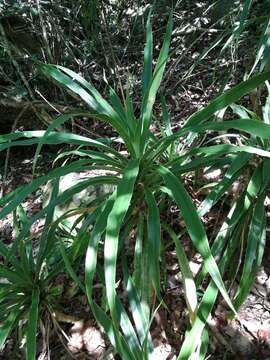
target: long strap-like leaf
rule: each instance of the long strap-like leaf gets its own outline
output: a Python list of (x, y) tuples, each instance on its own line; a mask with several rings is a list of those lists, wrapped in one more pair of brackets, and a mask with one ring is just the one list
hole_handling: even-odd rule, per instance
[(158, 170), (163, 178), (165, 183), (168, 188), (172, 193), (174, 199), (180, 210), (185, 222), (187, 230), (193, 243), (195, 247), (199, 252), (202, 256), (204, 260), (206, 268), (220, 292), (231, 309), (235, 312), (234, 307), (232, 303), (226, 290), (217, 265), (211, 253), (207, 237), (201, 221), (197, 213), (197, 211), (190, 197), (181, 182), (177, 179), (175, 175), (171, 173), (168, 169), (162, 166), (158, 166)]
[(38, 288), (34, 288), (32, 294), (32, 300), (30, 309), (29, 314), (29, 318), (27, 328), (27, 336), (26, 343), (27, 357), (26, 355), (27, 360), (36, 360), (36, 343), (38, 319), (39, 305), (39, 298), (40, 294)]
[(259, 85), (265, 81), (270, 79), (270, 73), (269, 71), (258, 75), (248, 80), (237, 85), (223, 94), (214, 99), (208, 106), (197, 112), (188, 118), (186, 122), (185, 127), (190, 127), (188, 126), (199, 124), (205, 121), (211, 117), (215, 112), (223, 109), (227, 106), (235, 102), (243, 96), (247, 94)]
[(145, 191), (146, 195), (146, 200), (148, 208), (147, 227), (147, 233), (148, 237), (147, 238), (149, 249), (151, 255), (148, 259), (149, 269), (150, 269), (150, 273), (156, 293), (161, 301), (160, 288), (160, 277), (159, 262), (161, 241), (160, 226), (160, 217), (159, 210), (156, 203), (154, 196), (150, 191), (146, 189)]
[[(86, 255), (85, 268), (85, 282), (87, 297), (93, 313), (96, 319), (105, 330), (113, 346), (125, 359), (130, 360), (137, 359), (133, 352), (136, 351), (136, 343), (134, 350), (133, 346), (128, 347), (127, 341), (102, 309), (93, 299), (92, 295), (93, 289), (93, 280), (97, 264), (97, 250), (100, 239), (106, 228), (108, 217), (112, 209), (116, 195), (116, 191), (107, 201), (104, 207), (100, 212), (90, 238)], [(128, 321), (122, 320), (122, 321), (128, 330), (129, 335), (131, 332)], [(115, 298), (118, 305), (116, 308), (117, 312), (121, 303)], [(120, 309), (120, 312), (124, 313), (124, 309)], [(119, 319), (122, 316), (118, 314)], [(128, 344), (132, 346), (132, 343)]]
[[(144, 76), (144, 80), (147, 81), (142, 85), (145, 87), (143, 93), (144, 94), (141, 111), (142, 112), (141, 123), (138, 128), (142, 131), (141, 136), (141, 150), (142, 152), (146, 145), (145, 141), (148, 135), (148, 131), (152, 118), (152, 113), (153, 107), (159, 87), (161, 83), (167, 60), (169, 52), (169, 48), (172, 31), (172, 14), (171, 12), (168, 22), (165, 36), (162, 48), (159, 55), (154, 71), (153, 76)], [(152, 39), (149, 34), (147, 38), (146, 54), (147, 54), (145, 66), (147, 71), (151, 70), (150, 69), (150, 63), (151, 59), (147, 57), (151, 55)]]
[(115, 290), (116, 274), (116, 263), (120, 228), (121, 228), (124, 217), (129, 207), (133, 192), (134, 185), (139, 171), (139, 162), (131, 159), (123, 173), (123, 177), (117, 188), (116, 200), (115, 201), (112, 210), (109, 215), (107, 223), (104, 251), (105, 261), (104, 259), (106, 291), (108, 303), (110, 308), (113, 320), (117, 324), (118, 322), (117, 317), (115, 298), (116, 294)]
[[(187, 332), (179, 354), (177, 360), (189, 360), (198, 345), (209, 316), (214, 305), (218, 294), (218, 289), (215, 284), (213, 279), (208, 286), (204, 294), (199, 306), (198, 310), (197, 315), (194, 321), (191, 329)], [(235, 207), (229, 214), (227, 219), (224, 223), (220, 233), (218, 234), (217, 238), (220, 244), (221, 249), (225, 246), (225, 242), (229, 239), (229, 243), (227, 247), (219, 264), (219, 267), (222, 275), (228, 265), (232, 254), (234, 253), (238, 243), (231, 240), (230, 233), (230, 227), (228, 227), (228, 223), (235, 223), (235, 219), (239, 219), (239, 210), (241, 213), (241, 208)]]
[[(167, 148), (171, 144), (177, 139), (185, 135), (190, 132), (199, 133), (204, 132), (208, 130), (221, 131), (225, 131), (229, 129), (235, 129), (246, 132), (252, 135), (260, 137), (263, 139), (270, 139), (270, 125), (256, 120), (246, 119), (239, 119), (235, 120), (220, 122), (208, 122), (204, 124), (197, 125), (193, 125), (188, 127), (183, 128), (176, 133), (164, 139), (157, 141), (152, 147), (148, 149), (144, 156), (150, 164), (155, 158), (158, 158)], [(268, 151), (254, 147), (246, 146), (236, 147), (239, 151), (243, 151), (264, 154), (267, 156)], [(224, 148), (229, 145), (223, 144)], [(234, 148), (232, 145), (232, 149)]]

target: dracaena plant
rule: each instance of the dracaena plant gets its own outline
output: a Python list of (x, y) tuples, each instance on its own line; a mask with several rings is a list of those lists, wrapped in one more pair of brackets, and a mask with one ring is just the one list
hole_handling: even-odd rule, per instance
[(16, 329), (18, 335), (17, 339), (18, 343), (22, 343), (25, 338), (26, 359), (36, 360), (37, 347), (36, 342), (36, 337), (39, 325), (46, 318), (45, 313), (53, 318), (57, 303), (57, 299), (61, 294), (61, 286), (54, 285), (56, 276), (63, 270), (63, 261), (60, 250), (57, 251), (55, 244), (55, 234), (53, 226), (52, 229), (53, 206), (45, 215), (45, 223), (42, 233), (36, 234), (35, 238), (30, 236), (30, 227), (35, 221), (35, 217), (29, 220), (21, 204), (14, 211), (14, 219), (13, 223), (16, 231), (16, 239), (10, 248), (1, 241), (0, 246), (1, 263), (0, 268), (0, 350), (2, 351), (9, 335)]
[[(238, 248), (232, 256), (231, 263), (236, 265), (231, 267), (228, 277), (232, 285), (237, 277), (240, 282), (236, 289), (233, 301), (236, 309), (239, 309), (249, 293), (261, 264), (264, 251), (266, 236), (266, 219), (265, 206), (268, 202), (269, 190), (269, 168), (270, 164), (269, 155), (269, 119), (270, 87), (268, 81), (266, 81), (266, 90), (268, 94), (265, 101), (265, 106), (259, 109), (259, 115), (243, 106), (231, 103), (230, 108), (238, 120), (234, 120), (239, 123), (245, 121), (247, 126), (253, 126), (261, 129), (261, 131), (255, 131), (249, 138), (243, 134), (237, 134), (237, 140), (241, 147), (249, 151), (245, 153), (241, 153), (235, 157), (229, 166), (224, 177), (211, 193), (209, 194), (201, 205), (200, 211), (204, 212), (211, 208), (228, 190), (232, 184), (238, 181), (241, 185), (241, 196), (235, 200), (235, 206), (238, 210), (238, 214), (235, 220), (234, 226), (230, 229), (232, 236), (238, 243)], [(235, 133), (228, 132), (224, 135), (229, 139), (235, 139)], [(225, 122), (223, 128), (229, 130)]]
[[(238, 168), (236, 164), (242, 153), (268, 156), (268, 152), (256, 146), (240, 146), (223, 144), (197, 148), (193, 146), (196, 136), (209, 130), (222, 131), (233, 128), (265, 138), (270, 138), (269, 126), (254, 120), (235, 120), (219, 123), (214, 120), (214, 113), (228, 106), (270, 78), (270, 73), (264, 73), (238, 85), (215, 99), (205, 108), (192, 115), (177, 133), (171, 133), (166, 107), (163, 103), (165, 130), (161, 137), (152, 133), (150, 126), (153, 121), (153, 108), (168, 57), (172, 26), (172, 15), (168, 22), (165, 38), (155, 68), (152, 69), (153, 40), (149, 15), (147, 26), (147, 37), (144, 52), (144, 68), (142, 76), (142, 99), (139, 117), (135, 115), (129, 93), (123, 103), (114, 90), (110, 89), (109, 102), (97, 91), (93, 85), (71, 70), (57, 65), (38, 64), (41, 70), (64, 87), (80, 96), (90, 108), (90, 112), (81, 112), (59, 116), (45, 131), (18, 132), (1, 136), (0, 151), (12, 146), (37, 145), (34, 167), (43, 144), (62, 144), (77, 145), (76, 149), (63, 153), (61, 157), (73, 157), (46, 175), (36, 178), (28, 185), (16, 190), (1, 200), (0, 218), (4, 217), (21, 203), (27, 195), (49, 180), (55, 180), (54, 194), (47, 206), (35, 215), (35, 220), (51, 212), (55, 206), (66, 201), (89, 186), (113, 185), (113, 191), (104, 193), (87, 206), (79, 210), (82, 222), (74, 224), (77, 234), (65, 234), (66, 238), (70, 237), (69, 245), (61, 246), (61, 251), (67, 271), (86, 294), (93, 314), (108, 336), (115, 349), (123, 359), (143, 359), (154, 358), (150, 329), (154, 305), (157, 301), (161, 304), (164, 289), (160, 272), (160, 258), (165, 239), (162, 235), (165, 231), (174, 242), (183, 280), (183, 285), (191, 327), (177, 359), (188, 359), (195, 350), (201, 357), (207, 349), (208, 334), (205, 325), (219, 291), (234, 314), (235, 308), (221, 279), (236, 244), (223, 228), (214, 243), (216, 247), (211, 251), (206, 233), (200, 218), (219, 197), (222, 191), (206, 202), (198, 212), (183, 183), (183, 175), (201, 167), (219, 164)], [(194, 281), (180, 237), (166, 221), (161, 221), (160, 205), (175, 201), (183, 219), (192, 244), (202, 257), (204, 266), (198, 280)], [(69, 119), (82, 115), (92, 117), (110, 124), (120, 137), (109, 144), (102, 139), (94, 139), (69, 133), (53, 131)], [(58, 194), (58, 182), (61, 177), (72, 172), (97, 171), (102, 171)], [(73, 266), (76, 259), (86, 251), (85, 268), (85, 284), (82, 284)], [(100, 305), (93, 293), (93, 285), (96, 280), (103, 286), (105, 295)], [(210, 275), (211, 280), (200, 301), (197, 296), (197, 290), (206, 274)], [(122, 303), (117, 290), (122, 276), (121, 287), (125, 289), (129, 303), (129, 312)], [(221, 247), (225, 254), (218, 267), (213, 257)], [(236, 214), (232, 212), (228, 217), (228, 221), (235, 221)], [(130, 233), (135, 234), (135, 245)]]

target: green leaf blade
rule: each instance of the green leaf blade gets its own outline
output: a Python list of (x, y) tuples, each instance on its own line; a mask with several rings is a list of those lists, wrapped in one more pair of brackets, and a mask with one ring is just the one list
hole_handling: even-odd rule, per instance
[(134, 185), (139, 171), (139, 166), (138, 161), (131, 159), (123, 173), (123, 177), (118, 186), (114, 205), (108, 217), (106, 231), (104, 250), (105, 283), (108, 303), (111, 311), (113, 320), (116, 324), (118, 324), (115, 299), (116, 297), (115, 287), (116, 275), (116, 263), (118, 248), (119, 234), (123, 219), (129, 207), (129, 206), (133, 192)]
[(36, 341), (38, 323), (39, 305), (39, 289), (34, 289), (32, 295), (32, 300), (30, 309), (29, 314), (29, 318), (27, 328), (27, 339), (26, 343), (27, 357), (26, 355), (27, 360), (36, 360), (36, 348), (37, 350)]
[(176, 202), (181, 212), (185, 222), (187, 230), (193, 243), (195, 247), (199, 252), (202, 256), (204, 260), (206, 268), (225, 300), (234, 313), (235, 311), (234, 307), (226, 290), (217, 265), (211, 253), (211, 252), (206, 234), (196, 209), (184, 187), (178, 179), (166, 168), (162, 166), (159, 166), (158, 169), (166, 184), (166, 185), (173, 194), (173, 198)]

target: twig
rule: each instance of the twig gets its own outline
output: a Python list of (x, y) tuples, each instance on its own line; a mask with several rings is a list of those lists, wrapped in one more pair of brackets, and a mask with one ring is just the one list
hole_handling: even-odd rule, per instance
[[(173, 74), (173, 73), (178, 65), (182, 60), (187, 53), (191, 50), (194, 45), (200, 41), (203, 37), (203, 36), (209, 32), (209, 28), (202, 31), (202, 32), (182, 53), (182, 55), (177, 58), (169, 67), (165, 74), (164, 73), (164, 78), (166, 79), (162, 87), (163, 91), (166, 89), (168, 83)], [(176, 47), (170, 55), (172, 56), (172, 54), (176, 54), (178, 50), (182, 48), (182, 43), (180, 43), (180, 45)], [(178, 80), (177, 84), (182, 81), (189, 75), (189, 71), (188, 71)], [(211, 25), (212, 27), (218, 24), (221, 19), (219, 19)], [(226, 14), (222, 19), (226, 18)], [(173, 89), (177, 88), (176, 87), (175, 85)]]
[(49, 44), (48, 39), (47, 33), (45, 25), (43, 18), (42, 11), (41, 9), (39, 0), (36, 0), (38, 13), (39, 14), (40, 22), (42, 30), (42, 34), (46, 48), (48, 56), (50, 62), (53, 63), (53, 57), (50, 48)]
[[(0, 24), (0, 33), (3, 39), (5, 47), (5, 49), (12, 63), (19, 75), (22, 81), (28, 92), (29, 96), (31, 100), (35, 100), (35, 97), (33, 92), (26, 78), (21, 70), (19, 65), (17, 61), (15, 60), (13, 56), (10, 48), (8, 39), (7, 39), (5, 31), (1, 23)], [(51, 119), (49, 115), (44, 111), (46, 110), (42, 110), (41, 113), (37, 112), (35, 108), (33, 108), (34, 111), (36, 116), (43, 122), (47, 125), (51, 123)]]
[(103, 5), (101, 2), (101, 13), (103, 22), (105, 26), (105, 30), (109, 45), (109, 47), (114, 65), (115, 69), (115, 72), (118, 79), (118, 82), (120, 89), (123, 101), (124, 103), (125, 101), (125, 97), (123, 88), (120, 75), (118, 70), (118, 66), (116, 58), (114, 53), (113, 48), (110, 37), (109, 32), (107, 26), (108, 26), (107, 23), (105, 15), (105, 10)]
[[(43, 109), (48, 111), (50, 110), (54, 110), (58, 112), (69, 112), (82, 111), (82, 109), (78, 108), (71, 108), (67, 106), (60, 104), (52, 103), (47, 101), (47, 104), (44, 104), (44, 103), (37, 100), (31, 101), (17, 101), (14, 99), (0, 99), (0, 106), (4, 106), (14, 108), (21, 108), (26, 106), (30, 106), (35, 108), (36, 109)], [(40, 96), (46, 101), (43, 96), (39, 93)]]
[[(2, 198), (5, 192), (6, 181), (7, 177), (8, 166), (10, 155), (10, 148), (7, 149), (7, 150), (5, 162), (4, 166), (4, 170), (2, 182), (2, 185), (0, 193), (0, 198)], [(13, 124), (12, 128), (12, 132), (14, 132), (18, 122), (28, 107), (28, 105), (21, 110), (19, 114), (16, 118)]]
[(29, 84), (21, 70), (19, 65), (12, 55), (9, 45), (9, 43), (6, 36), (5, 31), (1, 23), (0, 24), (0, 32), (3, 38), (5, 46), (5, 49), (7, 53), (10, 58), (13, 65), (17, 71), (24, 85), (28, 91), (29, 95), (33, 100), (34, 96)]
[(37, 90), (35, 90), (38, 95), (48, 104), (48, 106), (54, 110), (59, 114), (61, 114), (61, 111), (56, 108), (56, 106), (51, 103), (41, 94), (39, 90), (35, 89)]

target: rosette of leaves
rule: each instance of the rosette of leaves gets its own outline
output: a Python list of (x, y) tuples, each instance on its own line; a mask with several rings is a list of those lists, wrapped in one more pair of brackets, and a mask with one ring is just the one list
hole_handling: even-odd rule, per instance
[[(49, 317), (54, 318), (54, 312), (56, 308), (57, 300), (62, 294), (62, 285), (56, 285), (55, 280), (58, 274), (63, 271), (64, 263), (61, 254), (60, 248), (55, 247), (55, 226), (51, 226), (53, 215), (53, 207), (45, 215), (45, 224), (41, 233), (34, 236), (30, 235), (30, 228), (37, 218), (34, 217), (29, 219), (21, 204), (13, 210), (13, 222), (16, 234), (16, 240), (9, 246), (5, 245), (1, 239), (0, 246), (0, 252), (1, 258), (0, 271), (0, 350), (2, 351), (9, 335), (17, 328), (16, 344), (13, 355), (9, 354), (9, 356), (13, 356), (21, 344), (25, 343), (26, 357), (28, 359), (36, 360), (37, 346), (36, 338), (39, 325)], [(52, 197), (54, 199), (55, 191)]]

